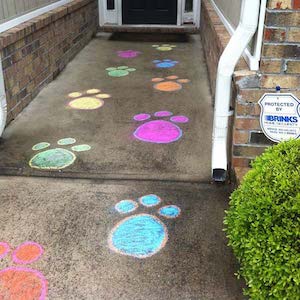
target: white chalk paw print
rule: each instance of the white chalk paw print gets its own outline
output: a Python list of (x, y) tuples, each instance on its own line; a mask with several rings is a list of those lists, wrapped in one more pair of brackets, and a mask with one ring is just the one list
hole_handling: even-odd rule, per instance
[(110, 98), (112, 96), (111, 95), (104, 93), (102, 93), (100, 89), (90, 89), (83, 92), (73, 92), (68, 94), (68, 98), (72, 99), (68, 104), (70, 108), (81, 110), (94, 110), (99, 108), (103, 106), (104, 104), (104, 99)]
[(174, 75), (163, 78), (154, 78), (153, 77), (152, 82), (155, 83), (153, 87), (157, 90), (165, 92), (172, 92), (177, 91), (182, 89), (182, 84), (188, 83), (191, 81), (188, 79), (179, 79), (179, 77), (175, 75)]
[(176, 46), (177, 45), (166, 44), (163, 44), (159, 45), (152, 45), (153, 48), (155, 48), (160, 51), (169, 51), (173, 50)]
[[(185, 116), (181, 115), (171, 116), (174, 114), (169, 111), (159, 111), (154, 113), (154, 117), (156, 117), (156, 120), (149, 120), (151, 117), (151, 115), (147, 113), (136, 114), (133, 118), (134, 120), (140, 122), (145, 122), (137, 128), (133, 134), (135, 138), (141, 141), (145, 142), (161, 144), (166, 144), (174, 142), (178, 140), (182, 137), (182, 131), (180, 127), (173, 123), (189, 123), (189, 118)], [(161, 118), (166, 118), (169, 120), (164, 120)]]
[[(46, 279), (40, 271), (23, 266), (36, 262), (43, 255), (44, 251), (42, 246), (35, 242), (27, 241), (18, 246), (12, 253), (11, 258), (13, 263), (20, 265), (18, 266), (11, 266), (0, 270), (0, 299), (7, 300), (11, 299), (12, 300), (16, 299), (23, 300), (42, 300), (46, 299), (48, 284)], [(9, 244), (5, 242), (0, 242), (0, 260), (5, 258), (11, 251), (11, 248)]]
[(60, 146), (65, 146), (72, 145), (71, 151), (60, 147), (52, 149), (44, 150), (50, 146), (50, 143), (46, 142), (41, 142), (33, 146), (31, 150), (36, 151), (45, 150), (40, 152), (33, 156), (29, 162), (30, 167), (32, 168), (44, 170), (60, 170), (65, 168), (73, 164), (77, 157), (73, 152), (82, 152), (90, 150), (91, 146), (84, 144), (78, 145), (74, 145), (76, 143), (76, 139), (72, 138), (63, 138), (56, 143)]
[(106, 72), (107, 71), (109, 76), (114, 77), (121, 77), (129, 75), (130, 72), (133, 72), (137, 70), (134, 68), (130, 68), (127, 66), (120, 66), (118, 67), (112, 67), (106, 68)]
[[(115, 225), (109, 234), (108, 243), (111, 250), (120, 254), (135, 257), (140, 259), (149, 257), (159, 252), (166, 244), (168, 240), (168, 231), (166, 225), (156, 216), (149, 214), (141, 213), (143, 214), (135, 214), (125, 218)], [(132, 200), (123, 200), (117, 203), (115, 206), (116, 211), (123, 215), (133, 212), (137, 209), (139, 205), (148, 208), (154, 207), (160, 204), (162, 200), (157, 195), (152, 194), (143, 196), (136, 201)], [(181, 212), (180, 208), (174, 205), (167, 205), (158, 209), (157, 212), (161, 217), (172, 219), (177, 218)]]

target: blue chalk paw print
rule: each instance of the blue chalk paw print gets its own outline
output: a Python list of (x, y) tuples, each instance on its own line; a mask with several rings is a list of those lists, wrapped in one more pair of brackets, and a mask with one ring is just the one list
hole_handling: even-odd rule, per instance
[(153, 62), (157, 68), (172, 68), (178, 64), (178, 61), (174, 61), (169, 59), (165, 59), (163, 60), (154, 60)]
[[(109, 235), (108, 242), (110, 249), (120, 254), (135, 257), (140, 259), (149, 257), (159, 252), (166, 244), (168, 240), (168, 231), (166, 225), (157, 217), (151, 214), (139, 213), (125, 218), (115, 225)], [(136, 211), (139, 206), (140, 205), (147, 208), (154, 207), (161, 203), (161, 199), (157, 195), (152, 194), (143, 196), (136, 201), (132, 200), (122, 200), (115, 205), (115, 210), (121, 214), (127, 214)], [(171, 219), (176, 218), (180, 215), (181, 211), (180, 208), (174, 205), (167, 205), (159, 208), (157, 212), (160, 216)]]

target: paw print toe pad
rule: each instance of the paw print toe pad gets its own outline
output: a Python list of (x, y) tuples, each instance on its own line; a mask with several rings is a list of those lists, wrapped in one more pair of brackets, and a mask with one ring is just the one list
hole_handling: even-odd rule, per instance
[(44, 252), (44, 251), (41, 245), (37, 244), (38, 243), (28, 241), (18, 246), (13, 253), (12, 256), (14, 262), (20, 264), (29, 264), (39, 259), (40, 257)]

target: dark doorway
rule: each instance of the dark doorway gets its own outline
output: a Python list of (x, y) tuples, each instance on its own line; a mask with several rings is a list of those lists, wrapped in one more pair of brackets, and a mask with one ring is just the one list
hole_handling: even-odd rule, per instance
[(177, 23), (177, 0), (122, 0), (122, 8), (123, 24), (173, 24), (173, 25)]

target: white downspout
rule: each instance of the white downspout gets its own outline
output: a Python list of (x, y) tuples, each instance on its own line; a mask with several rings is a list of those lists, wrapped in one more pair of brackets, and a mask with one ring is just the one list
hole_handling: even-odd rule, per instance
[(229, 110), (230, 108), (231, 91), (232, 77), (236, 64), (251, 40), (255, 33), (258, 25), (258, 21), (260, 5), (260, 0), (243, 0), (241, 10), (240, 22), (223, 53), (219, 61), (217, 74), (215, 100), (213, 133), (212, 152), (212, 176), (214, 181), (219, 182), (226, 181), (228, 164), (227, 159), (227, 146), (228, 124), (228, 119), (231, 113)]
[(5, 89), (3, 73), (1, 58), (0, 56), (0, 137), (1, 137), (5, 127), (7, 118), (7, 106)]

